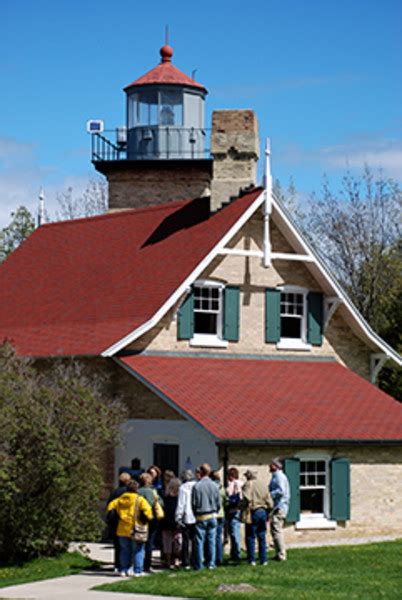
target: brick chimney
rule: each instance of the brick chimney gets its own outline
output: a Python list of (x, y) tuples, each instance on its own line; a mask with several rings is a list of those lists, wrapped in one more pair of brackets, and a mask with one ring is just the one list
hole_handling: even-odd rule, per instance
[(259, 147), (258, 124), (255, 113), (251, 110), (216, 110), (212, 114), (211, 152), (213, 159), (213, 176), (211, 186), (211, 211), (217, 211), (225, 201), (229, 201), (231, 197), (236, 197), (242, 189), (252, 185), (256, 185), (256, 166), (259, 156)]

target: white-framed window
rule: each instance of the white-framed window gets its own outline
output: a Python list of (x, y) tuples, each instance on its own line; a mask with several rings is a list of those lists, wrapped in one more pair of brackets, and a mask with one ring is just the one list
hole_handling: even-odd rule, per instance
[(309, 453), (301, 453), (298, 457), (300, 461), (300, 519), (296, 526), (297, 529), (309, 529), (313, 528), (328, 529), (336, 527), (336, 521), (330, 520), (330, 492), (331, 488), (330, 475), (330, 457), (318, 453), (313, 452)]
[(223, 300), (224, 284), (209, 280), (195, 282), (192, 288), (193, 292), (194, 310), (194, 334), (189, 344), (196, 346), (204, 346), (227, 347), (227, 341), (223, 340)]
[(307, 298), (308, 290), (301, 287), (291, 286), (287, 286), (281, 289), (280, 306), (280, 340), (276, 346), (280, 349), (298, 349), (305, 350), (311, 349), (311, 345), (307, 343)]

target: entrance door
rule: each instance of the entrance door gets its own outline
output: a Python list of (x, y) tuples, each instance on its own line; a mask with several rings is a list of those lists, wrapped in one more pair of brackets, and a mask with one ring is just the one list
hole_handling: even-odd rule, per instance
[(179, 445), (173, 444), (160, 444), (156, 443), (153, 447), (153, 464), (157, 465), (163, 472), (166, 470), (172, 470), (177, 476), (179, 467)]

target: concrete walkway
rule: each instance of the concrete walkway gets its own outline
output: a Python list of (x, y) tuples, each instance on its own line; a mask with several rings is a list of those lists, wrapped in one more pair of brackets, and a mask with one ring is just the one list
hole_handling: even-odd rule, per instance
[[(85, 571), (79, 574), (9, 587), (0, 588), (0, 600), (11, 598), (22, 600), (129, 600), (166, 600), (166, 596), (159, 596), (98, 591), (92, 591), (91, 588), (102, 584), (122, 581), (113, 571), (113, 546), (106, 544), (90, 544), (73, 544), (70, 551), (85, 549), (85, 553), (91, 558), (102, 563), (102, 571)], [(187, 599), (170, 597), (169, 600), (189, 600)]]
[[(165, 596), (158, 596), (97, 591), (89, 591), (94, 587), (106, 583), (112, 583), (120, 580), (113, 572), (113, 549), (111, 545), (105, 544), (85, 544), (86, 553), (93, 559), (102, 563), (103, 571), (85, 572), (78, 574), (64, 577), (4, 588), (0, 588), (0, 600), (11, 598), (22, 600), (129, 600), (166, 600)], [(395, 540), (398, 536), (381, 536), (370, 538), (353, 538), (336, 542), (318, 543), (299, 543), (289, 544), (290, 548), (337, 545), (361, 544)], [(84, 545), (72, 544), (71, 550), (82, 550)], [(190, 600), (188, 599), (170, 597), (170, 600)], [(153, 576), (158, 577), (157, 573)]]

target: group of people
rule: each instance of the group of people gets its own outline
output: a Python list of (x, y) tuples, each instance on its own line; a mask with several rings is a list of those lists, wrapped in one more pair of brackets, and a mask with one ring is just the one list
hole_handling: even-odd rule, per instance
[(107, 505), (107, 519), (115, 550), (115, 569), (122, 577), (133, 576), (138, 577), (152, 572), (152, 553), (156, 543), (161, 542), (162, 556), (167, 567), (201, 570), (205, 567), (213, 569), (223, 563), (223, 550), (225, 533), (230, 541), (230, 559), (235, 562), (241, 561), (241, 526), (244, 522), (247, 558), (250, 565), (256, 566), (256, 540), (258, 544), (258, 560), (261, 565), (267, 565), (267, 524), (269, 523), (277, 561), (287, 560), (282, 530), (289, 506), (290, 496), (289, 483), (283, 469), (281, 459), (272, 459), (270, 466), (271, 478), (269, 486), (257, 478), (257, 473), (249, 469), (244, 474), (246, 482), (241, 482), (238, 469), (233, 467), (228, 470), (226, 487), (222, 483), (219, 471), (212, 471), (209, 465), (204, 463), (193, 472), (189, 469), (184, 470), (179, 480), (172, 471), (165, 471), (161, 480), (161, 470), (154, 464), (139, 476), (139, 481), (132, 479), (130, 474), (122, 473), (119, 478), (119, 486), (110, 496)]

